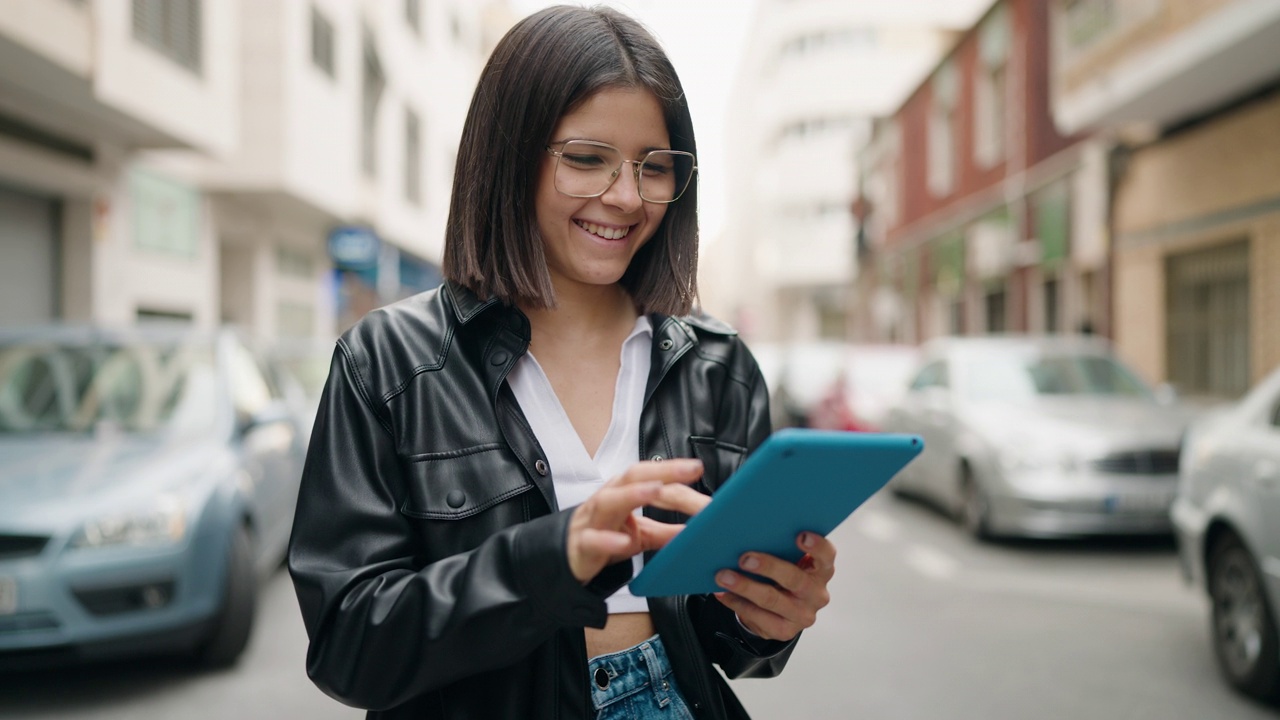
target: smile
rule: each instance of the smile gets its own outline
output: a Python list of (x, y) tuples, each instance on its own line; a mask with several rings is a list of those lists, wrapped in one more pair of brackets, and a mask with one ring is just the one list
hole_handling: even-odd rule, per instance
[(603, 226), (589, 222), (574, 219), (574, 223), (583, 229), (592, 234), (607, 240), (617, 240), (625, 238), (630, 232), (633, 226), (628, 226), (616, 228)]

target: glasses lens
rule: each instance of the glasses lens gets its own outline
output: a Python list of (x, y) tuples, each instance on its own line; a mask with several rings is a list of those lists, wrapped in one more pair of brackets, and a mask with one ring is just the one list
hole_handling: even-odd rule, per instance
[(610, 185), (622, 162), (620, 151), (609, 146), (583, 141), (569, 141), (564, 144), (558, 161), (555, 178), (557, 190), (567, 195), (578, 197), (592, 197), (602, 194)]
[(653, 151), (646, 157), (640, 169), (639, 193), (644, 200), (652, 202), (672, 202), (681, 196), (689, 184), (693, 173), (694, 157), (688, 153), (677, 151)]

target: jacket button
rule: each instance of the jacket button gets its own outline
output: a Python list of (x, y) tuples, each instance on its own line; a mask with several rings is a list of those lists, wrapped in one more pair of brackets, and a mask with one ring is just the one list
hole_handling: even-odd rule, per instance
[(669, 339), (663, 339), (659, 345), (662, 350), (670, 350), (673, 346), (673, 341)]
[(664, 460), (665, 458), (660, 454), (656, 454), (652, 456), (651, 460), (655, 462), (659, 462)]
[(499, 366), (503, 365), (509, 360), (509, 355), (504, 351), (496, 351), (491, 357), (490, 361), (492, 365)]
[(452, 490), (447, 494), (446, 499), (447, 504), (452, 508), (457, 509), (462, 507), (465, 503), (465, 494), (459, 490)]
[(549, 471), (547, 464), (544, 460), (538, 459), (535, 463), (534, 467), (538, 474), (542, 476), (546, 476)]

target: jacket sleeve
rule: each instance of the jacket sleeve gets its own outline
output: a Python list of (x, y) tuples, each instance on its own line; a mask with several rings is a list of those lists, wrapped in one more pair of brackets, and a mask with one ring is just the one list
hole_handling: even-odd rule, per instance
[[(781, 673), (800, 636), (786, 642), (761, 639), (745, 629), (732, 611), (711, 595), (689, 596), (687, 603), (701, 643), (711, 660), (719, 665), (729, 679), (745, 677), (772, 677)], [(751, 453), (772, 433), (767, 386), (755, 361), (750, 359), (750, 381), (746, 385), (745, 412), (739, 407), (722, 408), (721, 423), (745, 422), (746, 446)], [(740, 348), (749, 359), (750, 355)]]
[(386, 709), (467, 676), (495, 668), (523, 656), (565, 626), (603, 627), (608, 615), (603, 598), (631, 577), (629, 563), (609, 568), (584, 588), (569, 571), (565, 543), (570, 510), (539, 517), (493, 534), (470, 551), (424, 565), (412, 522), (398, 511), (403, 496), (401, 467), (389, 417), (377, 414), (347, 345), (340, 340), (320, 404), (304, 470), (287, 560), (310, 641), (305, 665), (309, 676), (324, 692), (347, 704), (368, 709)]

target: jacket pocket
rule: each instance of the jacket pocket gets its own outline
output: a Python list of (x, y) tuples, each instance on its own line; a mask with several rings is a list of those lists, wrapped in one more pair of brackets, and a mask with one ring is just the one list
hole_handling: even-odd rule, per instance
[(711, 493), (719, 488), (728, 477), (739, 468), (747, 454), (747, 449), (741, 446), (725, 442), (712, 437), (702, 436), (690, 436), (689, 440), (693, 456), (702, 461), (704, 470), (702, 482)]
[(492, 443), (448, 452), (431, 453), (410, 457), (406, 468), (408, 489), (400, 512), (410, 517), (427, 520), (463, 520), (479, 514), (534, 488), (523, 469), (504, 444)]

